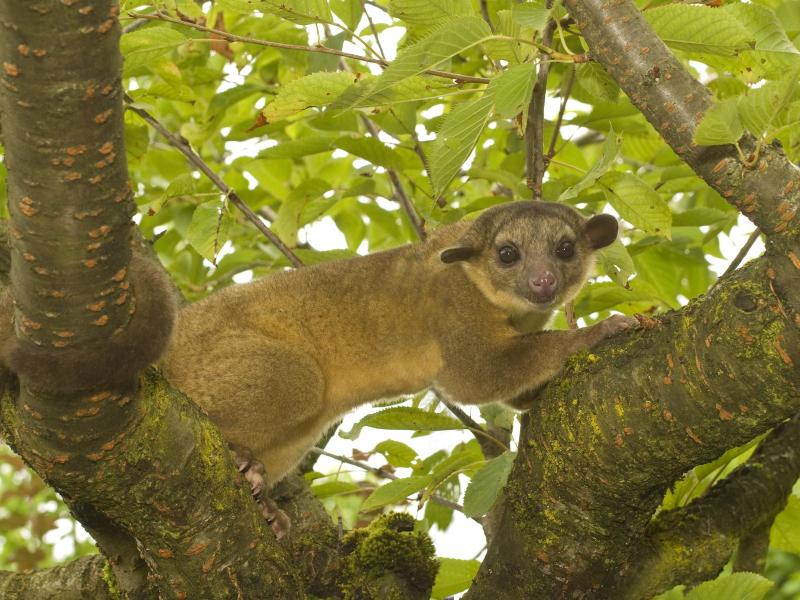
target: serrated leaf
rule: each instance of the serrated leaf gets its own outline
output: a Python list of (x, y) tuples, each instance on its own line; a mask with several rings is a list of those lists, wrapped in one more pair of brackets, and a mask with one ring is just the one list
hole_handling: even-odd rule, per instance
[(395, 467), (411, 467), (412, 463), (418, 456), (416, 450), (401, 442), (393, 440), (384, 440), (376, 445), (374, 451), (384, 455), (388, 463)]
[(532, 63), (511, 66), (492, 80), (488, 87), (487, 94), (493, 94), (496, 115), (506, 118), (512, 118), (526, 110), (530, 102), (536, 75), (536, 66)]
[(160, 25), (136, 30), (130, 33), (123, 35), (120, 41), (120, 50), (125, 58), (124, 67), (126, 71), (131, 71), (154, 63), (158, 58), (171, 51), (188, 39), (186, 35), (175, 29)]
[(622, 244), (620, 240), (617, 240), (610, 245), (598, 251), (598, 261), (602, 267), (606, 275), (610, 277), (614, 282), (623, 287), (627, 287), (628, 282), (635, 273), (636, 269), (633, 260), (628, 252), (627, 248)]
[(578, 196), (581, 192), (595, 184), (598, 179), (606, 173), (616, 159), (620, 149), (621, 138), (615, 134), (612, 129), (608, 134), (604, 143), (600, 158), (583, 177), (579, 182), (565, 190), (560, 195), (558, 200), (562, 202)]
[(468, 517), (476, 517), (484, 515), (493, 507), (505, 485), (512, 468), (516, 453), (512, 452), (504, 452), (504, 453), (485, 463), (485, 465), (474, 474), (467, 488), (464, 499), (464, 514)]
[(330, 190), (331, 186), (326, 181), (319, 178), (312, 178), (302, 182), (294, 189), (290, 193), (286, 200), (282, 202), (278, 210), (278, 215), (272, 225), (272, 229), (276, 232), (281, 239), (291, 246), (296, 245), (298, 229), (309, 221), (302, 218), (304, 210), (308, 204), (314, 200), (321, 198)]
[(334, 14), (340, 18), (349, 29), (355, 30), (361, 19), (364, 7), (361, 0), (330, 0), (330, 6)]
[(389, 14), (393, 17), (397, 18), (408, 24), (426, 27), (434, 26), (440, 21), (461, 15), (468, 15), (472, 12), (471, 3), (467, 0), (390, 0), (388, 7)]
[(340, 431), (339, 435), (347, 439), (355, 439), (363, 427), (370, 427), (389, 430), (411, 430), (422, 431), (455, 430), (463, 429), (464, 425), (460, 421), (442, 413), (434, 413), (411, 407), (392, 407), (365, 416), (348, 432)]
[(340, 481), (331, 481), (317, 484), (311, 486), (311, 490), (317, 498), (324, 498), (359, 491), (363, 488), (357, 484), (352, 482)]
[(251, 13), (256, 10), (276, 15), (289, 21), (303, 25), (318, 23), (333, 23), (332, 15), (327, 0), (215, 0), (218, 5), (228, 10), (245, 13)]
[(797, 86), (797, 71), (793, 71), (789, 77), (781, 81), (768, 82), (758, 89), (750, 90), (748, 94), (739, 98), (737, 106), (742, 124), (752, 134), (757, 137), (767, 133), (793, 97)]
[(368, 511), (389, 504), (397, 503), (404, 500), (409, 496), (418, 492), (426, 487), (431, 482), (431, 477), (427, 475), (418, 475), (405, 478), (397, 479), (389, 482), (376, 489), (366, 498), (361, 507), (361, 511)]
[(467, 560), (451, 558), (439, 558), (439, 568), (431, 594), (435, 600), (441, 600), (465, 590), (470, 586), (480, 567), (480, 562), (476, 560)]
[(715, 580), (702, 583), (694, 588), (685, 596), (687, 600), (762, 600), (773, 586), (773, 582), (758, 574), (749, 572), (738, 572), (725, 576), (721, 576)]
[(607, 197), (609, 202), (623, 219), (646, 232), (668, 238), (671, 238), (671, 212), (668, 205), (652, 187), (632, 173), (608, 172), (600, 180), (608, 189)]
[(619, 88), (617, 84), (599, 64), (593, 62), (578, 65), (576, 72), (576, 84), (592, 97), (604, 102), (615, 102), (619, 94)]
[(435, 31), (418, 42), (404, 49), (379, 77), (375, 78), (363, 92), (361, 97), (353, 98), (348, 95), (346, 106), (340, 106), (339, 101), (334, 105), (339, 108), (349, 108), (371, 96), (382, 91), (407, 78), (419, 75), (438, 66), (445, 61), (491, 38), (492, 33), (487, 23), (478, 17), (468, 16), (454, 18), (446, 21)]
[(800, 498), (794, 495), (790, 495), (786, 506), (782, 512), (778, 515), (773, 523), (770, 534), (770, 547), (777, 549), (800, 554)]
[(475, 439), (465, 443), (461, 443), (456, 446), (449, 455), (435, 466), (431, 473), (433, 480), (430, 492), (434, 492), (434, 488), (446, 480), (452, 475), (467, 470), (478, 468), (485, 460), (479, 445)]
[(462, 94), (463, 90), (458, 86), (439, 78), (423, 76), (416, 76), (405, 79), (393, 85), (389, 88), (373, 92), (374, 81), (378, 78), (371, 76), (364, 76), (355, 84), (348, 89), (331, 105), (331, 109), (337, 111), (355, 108), (370, 108), (386, 106), (393, 106), (401, 103), (422, 101), (441, 98), (449, 95)]
[(521, 26), (531, 28), (537, 31), (542, 31), (546, 25), (548, 19), (550, 15), (550, 10), (546, 8), (544, 2), (532, 2), (528, 3), (515, 3), (512, 7), (512, 19)]
[(304, 248), (296, 248), (292, 250), (304, 264), (308, 266), (327, 262), (348, 259), (357, 256), (356, 252), (346, 249), (319, 250)]
[(335, 72), (320, 71), (293, 81), (282, 87), (279, 92), (269, 104), (264, 108), (263, 113), (268, 122), (273, 122), (293, 115), (311, 107), (319, 107), (327, 105), (336, 100), (354, 81), (353, 74), (341, 71)]
[(730, 98), (717, 103), (705, 112), (694, 133), (694, 142), (703, 145), (735, 144), (745, 132), (739, 114), (737, 98)]
[(733, 56), (739, 52), (751, 48), (755, 43), (754, 36), (731, 14), (707, 6), (680, 4), (670, 4), (646, 10), (643, 14), (658, 35), (672, 48), (698, 54), (713, 54), (725, 56)]
[(214, 262), (217, 254), (223, 245), (228, 239), (228, 232), (230, 224), (230, 217), (226, 209), (217, 201), (210, 201), (197, 206), (194, 212), (186, 234), (187, 240), (198, 253), (209, 261)]
[(395, 150), (387, 146), (378, 139), (371, 137), (361, 137), (359, 138), (344, 136), (337, 139), (335, 143), (336, 147), (358, 157), (365, 159), (374, 165), (383, 167), (389, 169), (402, 170), (404, 165), (402, 160)]
[(292, 140), (280, 142), (278, 145), (268, 148), (260, 152), (258, 157), (262, 159), (277, 159), (298, 158), (332, 150), (334, 142), (341, 136), (333, 133), (317, 132), (312, 136), (307, 136)]
[(442, 194), (472, 151), (491, 114), (495, 102), (491, 94), (485, 94), (475, 100), (457, 105), (455, 109), (447, 115), (438, 134), (429, 157), (429, 168), (435, 196)]

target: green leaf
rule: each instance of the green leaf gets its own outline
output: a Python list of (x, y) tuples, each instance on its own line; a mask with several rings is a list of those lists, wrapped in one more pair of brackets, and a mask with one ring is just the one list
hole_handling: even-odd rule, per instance
[(487, 23), (478, 17), (469, 16), (454, 18), (446, 21), (433, 33), (402, 51), (380, 76), (374, 79), (362, 98), (350, 99), (349, 108), (369, 96), (384, 90), (407, 78), (420, 75), (461, 53), (476, 46), (492, 37), (492, 33)]
[(672, 48), (698, 54), (713, 54), (725, 56), (733, 56), (739, 52), (751, 48), (755, 43), (754, 37), (732, 14), (707, 6), (680, 4), (670, 4), (646, 10), (643, 14), (658, 35)]
[(512, 118), (524, 111), (527, 112), (527, 108), (530, 102), (536, 75), (536, 66), (532, 63), (512, 65), (489, 83), (487, 94), (494, 94), (495, 110), (497, 115), (506, 118)]
[(460, 104), (451, 112), (446, 117), (433, 145), (433, 149), (429, 155), (429, 167), (435, 195), (441, 195), (457, 173), (464, 162), (472, 151), (490, 116), (494, 104), (494, 100), (491, 94), (485, 94), (472, 101)]
[(355, 30), (361, 19), (363, 12), (363, 5), (361, 0), (330, 0), (330, 6), (334, 14), (340, 18), (349, 29)]
[(531, 2), (529, 3), (514, 3), (512, 7), (512, 19), (521, 26), (531, 28), (537, 31), (542, 31), (545, 27), (551, 11), (546, 8), (544, 2)]
[(354, 81), (354, 75), (343, 71), (331, 72), (320, 71), (293, 81), (282, 87), (279, 92), (269, 104), (265, 107), (263, 112), (268, 122), (273, 122), (298, 113), (308, 108), (328, 105), (338, 98)]
[(730, 98), (717, 103), (705, 112), (694, 133), (694, 142), (703, 145), (711, 145), (732, 144), (738, 142), (745, 131), (740, 118), (737, 98)]
[(120, 49), (125, 59), (124, 66), (126, 73), (152, 64), (160, 57), (170, 52), (189, 38), (179, 31), (170, 27), (161, 25), (136, 30), (130, 33), (123, 35), (120, 41)]
[(402, 160), (395, 150), (387, 146), (378, 139), (371, 137), (363, 137), (359, 138), (344, 136), (336, 139), (335, 146), (353, 155), (364, 159), (377, 166), (395, 170), (402, 170), (404, 166)]
[(480, 562), (476, 560), (466, 560), (451, 558), (439, 558), (439, 570), (431, 593), (434, 600), (441, 600), (465, 590), (470, 586), (480, 567)]
[(434, 26), (441, 21), (457, 16), (469, 15), (472, 11), (471, 3), (467, 0), (389, 0), (388, 12), (391, 16), (397, 18), (410, 25), (415, 25), (427, 28)]
[(441, 413), (428, 412), (418, 408), (400, 406), (386, 409), (367, 415), (354, 425), (353, 429), (347, 433), (340, 431), (339, 435), (347, 439), (355, 439), (363, 427), (372, 427), (377, 429), (396, 430), (434, 431), (441, 430), (459, 430), (464, 428), (463, 424), (456, 419)]
[(259, 158), (266, 159), (298, 158), (332, 150), (334, 142), (341, 136), (333, 133), (317, 132), (315, 134), (302, 137), (294, 140), (284, 141), (275, 146), (265, 149), (259, 153)]
[(760, 575), (748, 572), (739, 572), (724, 576), (720, 576), (716, 580), (704, 582), (691, 590), (686, 596), (686, 600), (762, 600), (773, 586), (773, 582)]
[(215, 262), (216, 255), (227, 240), (230, 223), (230, 217), (225, 207), (215, 200), (198, 205), (194, 212), (186, 234), (187, 240), (198, 253), (211, 262)]
[(317, 498), (324, 498), (354, 492), (362, 490), (361, 486), (356, 483), (344, 481), (331, 481), (312, 485), (311, 490)]
[(333, 19), (328, 2), (324, 0), (215, 0), (218, 5), (228, 10), (245, 13), (251, 13), (256, 10), (273, 14), (295, 23), (303, 25), (318, 23), (332, 23)]
[(797, 69), (785, 79), (781, 81), (768, 82), (758, 89), (750, 90), (748, 94), (739, 99), (737, 108), (743, 125), (754, 136), (759, 137), (768, 132), (791, 100), (797, 87)]
[(416, 450), (401, 442), (389, 439), (382, 441), (376, 445), (374, 451), (384, 455), (388, 463), (395, 467), (411, 467), (413, 462), (418, 456)]
[(431, 477), (427, 475), (418, 475), (394, 480), (387, 483), (376, 489), (366, 498), (360, 509), (365, 512), (388, 504), (394, 504), (403, 501), (409, 496), (418, 492), (426, 487), (431, 482)]
[(772, 526), (770, 534), (770, 547), (789, 552), (800, 554), (800, 498), (794, 495), (790, 495), (786, 506), (782, 512), (777, 516)]
[(593, 62), (578, 65), (576, 72), (576, 84), (580, 86), (584, 91), (592, 97), (604, 102), (614, 102), (618, 98), (620, 90), (617, 84), (599, 64)]
[(493, 507), (504, 487), (512, 468), (516, 453), (512, 452), (506, 452), (489, 461), (480, 469), (473, 476), (466, 491), (464, 499), (464, 514), (468, 517), (476, 517), (484, 515)]
[(615, 134), (612, 129), (608, 134), (604, 143), (600, 158), (583, 177), (579, 182), (565, 190), (560, 195), (558, 200), (562, 202), (578, 196), (581, 192), (595, 184), (598, 179), (606, 173), (616, 159), (620, 149), (621, 138)]
[(635, 274), (636, 270), (633, 260), (625, 247), (620, 240), (616, 240), (612, 244), (600, 250), (597, 254), (598, 260), (604, 271), (614, 282), (623, 287), (627, 287), (629, 279)]
[(609, 190), (608, 201), (623, 219), (646, 232), (668, 238), (671, 238), (671, 212), (668, 205), (652, 187), (632, 173), (608, 172), (600, 180)]

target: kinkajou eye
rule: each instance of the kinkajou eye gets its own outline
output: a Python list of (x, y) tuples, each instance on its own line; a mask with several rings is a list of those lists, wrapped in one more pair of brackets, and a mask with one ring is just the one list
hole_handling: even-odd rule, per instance
[(515, 247), (508, 245), (499, 248), (499, 257), (501, 262), (508, 265), (512, 264), (518, 260), (519, 260), (519, 252)]
[(561, 258), (566, 259), (571, 258), (574, 254), (574, 246), (573, 242), (569, 241), (562, 241), (558, 246), (556, 250), (556, 255)]

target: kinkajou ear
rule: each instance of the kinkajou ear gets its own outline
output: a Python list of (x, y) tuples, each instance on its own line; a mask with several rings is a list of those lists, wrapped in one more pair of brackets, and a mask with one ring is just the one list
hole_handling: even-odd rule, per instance
[(584, 230), (584, 234), (588, 240), (591, 247), (595, 250), (608, 246), (616, 240), (618, 232), (618, 222), (613, 216), (606, 214), (600, 214), (592, 217), (585, 223)]
[(451, 263), (468, 260), (478, 254), (478, 249), (470, 246), (456, 246), (443, 250), (440, 254), (440, 258), (443, 263)]

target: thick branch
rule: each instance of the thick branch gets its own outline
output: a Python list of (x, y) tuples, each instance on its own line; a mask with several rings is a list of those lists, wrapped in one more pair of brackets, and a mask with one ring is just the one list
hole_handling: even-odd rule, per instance
[(764, 533), (768, 543), (769, 529), (774, 519), (783, 508), (795, 482), (800, 474), (800, 418), (796, 417), (777, 428), (761, 445), (751, 459), (726, 479), (711, 489), (707, 495), (690, 503), (687, 507), (663, 513), (648, 527), (648, 535), (634, 553), (637, 562), (630, 568), (631, 578), (622, 582), (616, 597), (633, 599), (651, 597), (680, 583), (692, 585), (714, 577), (720, 572), (738, 545), (741, 549), (737, 558), (747, 562), (751, 570), (754, 562), (765, 560)]
[(81, 557), (65, 565), (27, 574), (0, 571), (0, 597), (6, 600), (40, 600), (44, 598), (57, 598), (61, 600), (84, 600), (88, 598), (99, 600), (110, 600), (115, 597), (110, 592), (104, 576), (104, 570), (107, 565), (105, 558), (99, 555)]

